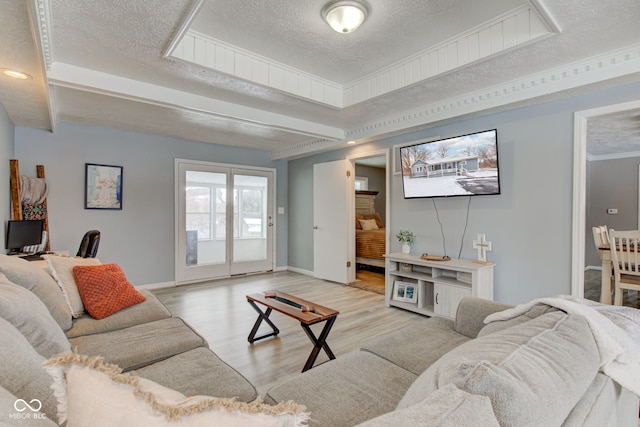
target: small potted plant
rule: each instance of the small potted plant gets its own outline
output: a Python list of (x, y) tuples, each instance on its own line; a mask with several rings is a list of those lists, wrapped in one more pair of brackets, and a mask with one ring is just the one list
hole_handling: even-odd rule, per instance
[(406, 230), (402, 230), (395, 236), (399, 239), (397, 240), (402, 243), (402, 253), (406, 254), (410, 253), (410, 244), (414, 242), (415, 238), (413, 232)]

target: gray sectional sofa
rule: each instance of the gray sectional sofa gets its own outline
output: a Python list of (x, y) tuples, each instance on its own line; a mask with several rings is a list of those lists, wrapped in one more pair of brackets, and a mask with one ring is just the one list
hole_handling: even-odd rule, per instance
[[(116, 364), (126, 372), (134, 373), (187, 395), (206, 395), (220, 397), (237, 397), (239, 401), (249, 402), (257, 398), (257, 391), (251, 383), (212, 352), (204, 338), (181, 319), (172, 316), (168, 309), (150, 292), (142, 291), (147, 300), (100, 320), (96, 320), (87, 315), (73, 320), (63, 295), (54, 279), (45, 270), (28, 261), (0, 254), (0, 346), (0, 425), (55, 425), (57, 402), (50, 387), (52, 380), (41, 365), (47, 359), (59, 353), (75, 349), (80, 354), (103, 357), (105, 361)], [(16, 403), (19, 398), (28, 403), (36, 399), (42, 404), (41, 412), (47, 415), (41, 418), (19, 418), (32, 414)]]
[[(459, 305), (455, 321), (442, 318), (429, 318), (413, 327), (389, 334), (366, 344), (360, 350), (319, 366), (269, 390), (265, 398), (266, 403), (275, 403), (290, 399), (307, 406), (313, 421), (310, 425), (339, 427), (357, 425), (363, 427), (406, 426), (538, 426), (542, 427), (557, 426), (638, 426), (638, 396), (599, 371), (600, 359), (594, 336), (584, 317), (566, 313), (545, 305), (537, 305), (515, 318), (484, 325), (487, 315), (507, 309), (506, 305), (475, 298), (464, 298)], [(639, 367), (640, 360), (635, 360), (635, 370)]]
[[(276, 404), (291, 400), (306, 406), (310, 414), (310, 426), (498, 426), (638, 426), (638, 396), (601, 373), (598, 349), (589, 325), (583, 317), (540, 304), (511, 319), (484, 324), (487, 315), (507, 309), (506, 305), (475, 298), (464, 298), (459, 306), (456, 319), (423, 318), (412, 326), (381, 337), (366, 344), (359, 350), (318, 366), (270, 389), (263, 397), (266, 403)], [(26, 261), (0, 254), (0, 425), (55, 425), (56, 401), (50, 388), (51, 379), (41, 365), (50, 356), (76, 348), (79, 354), (98, 355), (129, 372), (189, 395), (232, 397), (248, 402), (258, 397), (254, 386), (212, 352), (203, 338), (179, 318), (174, 317), (154, 295), (145, 291), (146, 301), (99, 320), (86, 316), (73, 319), (58, 286), (49, 274)], [(15, 402), (30, 402), (37, 398), (46, 417), (21, 419)]]

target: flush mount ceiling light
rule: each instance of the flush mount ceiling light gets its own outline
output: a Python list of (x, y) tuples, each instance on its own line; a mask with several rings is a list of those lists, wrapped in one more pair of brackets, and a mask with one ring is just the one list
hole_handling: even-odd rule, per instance
[(0, 71), (4, 74), (8, 76), (13, 78), (25, 80), (33, 78), (30, 75), (20, 71), (12, 69), (4, 68), (0, 68)]
[(367, 16), (368, 11), (365, 5), (356, 1), (342, 0), (329, 2), (322, 10), (322, 17), (336, 32), (345, 34), (353, 32), (363, 23)]

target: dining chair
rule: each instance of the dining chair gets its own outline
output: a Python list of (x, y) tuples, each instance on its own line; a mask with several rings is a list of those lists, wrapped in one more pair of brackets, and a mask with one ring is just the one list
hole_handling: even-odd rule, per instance
[(616, 231), (610, 228), (609, 233), (610, 239), (611, 257), (614, 271), (615, 291), (614, 305), (622, 305), (624, 290), (631, 290), (640, 291), (640, 272), (638, 268), (640, 265), (640, 230), (622, 231)]
[[(605, 263), (603, 259), (606, 257), (608, 262), (610, 260), (610, 256), (607, 252), (610, 245), (609, 231), (607, 225), (601, 225), (592, 227), (593, 237), (596, 251), (603, 267), (609, 263)], [(610, 301), (611, 294), (607, 295), (607, 288), (602, 285), (600, 300), (601, 302), (606, 301)], [(614, 290), (614, 276), (613, 267), (608, 271), (609, 281), (609, 291)], [(607, 248), (606, 251), (601, 248)], [(605, 273), (603, 271), (603, 278)]]
[(602, 257), (601, 253), (598, 249), (602, 247), (610, 247), (610, 241), (608, 228), (605, 224), (600, 226), (596, 226), (592, 228), (594, 240), (595, 245), (597, 250), (600, 257)]

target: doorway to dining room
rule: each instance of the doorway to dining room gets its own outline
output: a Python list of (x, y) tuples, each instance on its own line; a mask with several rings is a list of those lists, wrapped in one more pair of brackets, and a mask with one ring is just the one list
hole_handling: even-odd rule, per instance
[[(629, 197), (630, 194), (638, 195), (640, 188), (638, 181), (638, 163), (640, 163), (640, 136), (631, 130), (636, 126), (640, 117), (640, 100), (575, 112), (574, 149), (574, 193), (572, 294), (596, 301), (600, 301), (600, 295), (602, 271), (593, 238), (592, 227), (601, 225), (620, 230), (636, 229), (640, 227), (640, 209), (637, 203), (640, 198)], [(640, 307), (640, 296), (633, 292), (627, 292), (623, 305)], [(622, 183), (625, 191), (615, 191)]]

